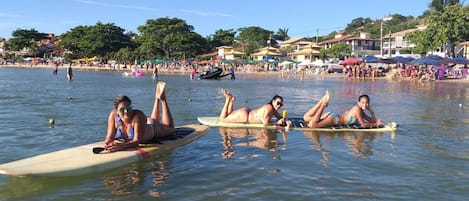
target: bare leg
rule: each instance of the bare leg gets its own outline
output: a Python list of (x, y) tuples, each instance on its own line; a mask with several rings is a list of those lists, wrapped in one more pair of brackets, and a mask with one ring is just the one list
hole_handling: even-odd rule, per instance
[[(225, 119), (232, 111), (233, 106), (232, 101), (231, 101), (233, 97), (230, 92), (225, 89), (222, 89), (222, 91), (225, 97), (225, 103), (221, 111), (219, 118), (221, 120)], [(231, 103), (231, 111), (229, 111), (230, 105)]]
[(314, 127), (318, 126), (316, 124), (321, 121), (321, 118), (325, 108), (328, 106), (329, 98), (329, 93), (327, 90), (326, 93), (321, 100), (308, 111), (304, 116), (304, 120), (308, 122), (308, 126), (310, 127)]
[[(171, 113), (168, 105), (166, 100), (165, 89), (166, 83), (162, 81), (157, 82), (156, 90), (155, 101), (153, 109), (151, 116), (152, 119), (158, 122), (161, 122), (161, 124), (168, 126), (171, 128), (175, 127)], [(159, 106), (161, 103), (162, 115), (161, 119), (160, 120)]]
[[(304, 117), (303, 117), (305, 121), (310, 121), (311, 118), (315, 115), (326, 100), (327, 97), (327, 101), (328, 103), (329, 98), (329, 94), (327, 90), (326, 93), (310, 110), (304, 114)], [(326, 104), (325, 106), (327, 107), (327, 103)]]
[(232, 98), (231, 98), (229, 103), (228, 106), (227, 114), (229, 115), (230, 114), (234, 111), (234, 106), (235, 98), (233, 95)]

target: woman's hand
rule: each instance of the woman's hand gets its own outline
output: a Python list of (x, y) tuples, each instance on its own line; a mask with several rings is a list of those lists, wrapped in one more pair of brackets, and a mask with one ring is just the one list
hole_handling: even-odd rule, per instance
[(118, 141), (113, 141), (113, 142), (106, 144), (105, 145), (105, 150), (112, 152), (114, 152), (122, 149), (122, 142)]
[(284, 119), (286, 118), (282, 118), (280, 119), (276, 122), (278, 126), (279, 125), (285, 125), (286, 120)]

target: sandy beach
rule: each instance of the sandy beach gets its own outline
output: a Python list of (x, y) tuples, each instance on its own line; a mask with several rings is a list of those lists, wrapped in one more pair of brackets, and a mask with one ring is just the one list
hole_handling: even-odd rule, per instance
[[(324, 72), (317, 74), (311, 72), (307, 72), (302, 75), (301, 73), (292, 73), (277, 71), (236, 71), (236, 75), (246, 75), (260, 77), (271, 77), (278, 76), (284, 78), (288, 78), (315, 77), (320, 78), (343, 79), (343, 73), (330, 73)], [(131, 72), (130, 68), (119, 68), (96, 66), (91, 66), (74, 64), (72, 67), (74, 71), (97, 71), (120, 72)], [(18, 64), (9, 64), (0, 66), (0, 68), (5, 67), (37, 69), (50, 69), (52, 72), (54, 67), (55, 66), (46, 64), (31, 65), (26, 63), (22, 63)], [(161, 75), (170, 74), (174, 74), (189, 75), (191, 70), (168, 69), (160, 68), (157, 73)], [(398, 79), (390, 78), (389, 76), (359, 78), (347, 78), (350, 79), (385, 79), (397, 81), (410, 81), (410, 78), (407, 77)], [(446, 79), (442, 80), (433, 80), (429, 82), (444, 82), (465, 83), (469, 83), (469, 79)], [(152, 74), (152, 69), (148, 69), (142, 68), (142, 71), (148, 74)], [(60, 65), (58, 70), (66, 70), (68, 67), (68, 65)]]

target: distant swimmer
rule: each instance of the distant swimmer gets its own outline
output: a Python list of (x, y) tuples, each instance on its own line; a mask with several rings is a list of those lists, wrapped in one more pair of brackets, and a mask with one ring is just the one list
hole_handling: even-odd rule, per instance
[(67, 78), (68, 80), (72, 80), (73, 79), (72, 64), (70, 61), (69, 66), (67, 70)]
[(53, 75), (57, 75), (58, 73), (58, 69), (59, 63), (57, 62), (55, 62), (54, 65)]

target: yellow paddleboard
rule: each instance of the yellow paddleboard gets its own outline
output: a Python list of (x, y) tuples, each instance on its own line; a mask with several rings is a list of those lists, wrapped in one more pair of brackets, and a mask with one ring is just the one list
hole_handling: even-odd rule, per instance
[(93, 148), (105, 146), (103, 141), (66, 149), (19, 160), (0, 165), (0, 174), (19, 176), (35, 175), (46, 176), (70, 176), (100, 171), (117, 167), (163, 153), (174, 148), (187, 144), (201, 137), (208, 132), (209, 128), (208, 126), (194, 124), (177, 127), (175, 134), (162, 140), (157, 143), (151, 144), (142, 144), (137, 148), (114, 152), (97, 154), (93, 153)]

